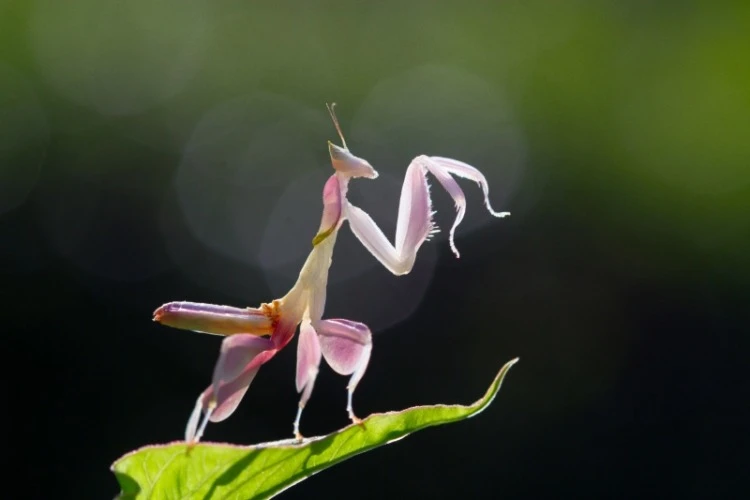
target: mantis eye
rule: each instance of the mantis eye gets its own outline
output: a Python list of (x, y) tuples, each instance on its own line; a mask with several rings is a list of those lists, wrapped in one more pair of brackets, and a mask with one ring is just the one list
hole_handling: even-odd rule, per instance
[(336, 145), (329, 141), (328, 145), (332, 163), (335, 170), (351, 178), (361, 177), (373, 179), (378, 177), (377, 171), (364, 159), (354, 156), (349, 150)]

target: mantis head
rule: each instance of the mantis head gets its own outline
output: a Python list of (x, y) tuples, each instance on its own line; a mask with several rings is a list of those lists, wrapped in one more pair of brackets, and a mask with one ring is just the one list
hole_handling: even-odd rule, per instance
[(378, 173), (370, 164), (367, 160), (358, 157), (352, 154), (348, 149), (342, 132), (334, 110), (335, 103), (326, 106), (341, 140), (343, 147), (336, 145), (329, 141), (328, 146), (333, 168), (340, 174), (348, 178), (363, 178), (374, 179), (378, 177)]

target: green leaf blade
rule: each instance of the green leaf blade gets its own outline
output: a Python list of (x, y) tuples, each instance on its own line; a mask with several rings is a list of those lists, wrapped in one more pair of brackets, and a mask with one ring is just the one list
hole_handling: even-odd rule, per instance
[(240, 446), (217, 443), (200, 443), (191, 447), (182, 442), (148, 446), (125, 455), (111, 466), (121, 488), (120, 500), (160, 498), (181, 499), (203, 498), (208, 499), (218, 498), (243, 500), (259, 498), (270, 498), (319, 471), (371, 449), (394, 442), (424, 428), (459, 421), (476, 415), (488, 407), (498, 392), (505, 376), (517, 358), (503, 366), (482, 398), (470, 405), (438, 405), (413, 407), (402, 411), (370, 415), (359, 425), (353, 424), (329, 435), (306, 439), (300, 444), (292, 439), (250, 446)]

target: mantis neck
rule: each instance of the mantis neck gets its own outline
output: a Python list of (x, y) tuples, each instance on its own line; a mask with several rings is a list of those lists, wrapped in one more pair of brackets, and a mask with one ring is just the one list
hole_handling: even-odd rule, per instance
[(308, 321), (315, 323), (322, 318), (325, 303), (329, 269), (332, 261), (332, 256), (337, 236), (337, 228), (325, 240), (314, 246), (301, 270), (297, 281), (290, 291), (281, 300), (289, 314), (303, 321)]

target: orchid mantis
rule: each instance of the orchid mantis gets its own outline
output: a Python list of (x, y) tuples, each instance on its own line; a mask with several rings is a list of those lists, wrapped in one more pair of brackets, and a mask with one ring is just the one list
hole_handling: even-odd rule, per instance
[(323, 187), (323, 211), (319, 229), (312, 241), (312, 248), (292, 289), (283, 297), (255, 308), (241, 308), (189, 302), (171, 302), (163, 305), (154, 312), (154, 320), (168, 326), (224, 336), (211, 385), (200, 394), (186, 428), (186, 442), (195, 443), (201, 438), (208, 422), (219, 422), (229, 417), (235, 410), (261, 366), (272, 358), (291, 341), (299, 324), (300, 332), (297, 350), (296, 387), (301, 396), (293, 426), (295, 438), (302, 440), (299, 428), (302, 412), (311, 395), (322, 357), (339, 374), (350, 376), (347, 392), (347, 413), (354, 423), (360, 422), (352, 408), (353, 394), (368, 365), (372, 348), (372, 333), (364, 323), (343, 319), (323, 319), (329, 269), (338, 232), (346, 220), (354, 234), (371, 254), (395, 276), (411, 272), (419, 248), (437, 229), (433, 222), (427, 173), (432, 174), (454, 200), (457, 212), (449, 237), (450, 247), (458, 258), (453, 234), (464, 216), (466, 201), (463, 193), (453, 176), (466, 178), (477, 182), (483, 191), (486, 207), (493, 216), (505, 217), (509, 212), (495, 212), (489, 203), (487, 180), (477, 169), (460, 161), (441, 157), (417, 156), (408, 166), (401, 194), (395, 240), (393, 245), (368, 214), (347, 200), (348, 183), (355, 178), (375, 179), (379, 175), (367, 161), (352, 154), (348, 149), (334, 110), (334, 104), (327, 108), (343, 146), (329, 142), (328, 147), (334, 172)]

